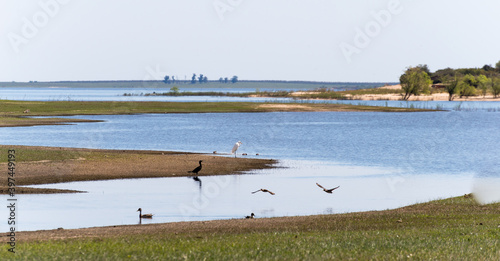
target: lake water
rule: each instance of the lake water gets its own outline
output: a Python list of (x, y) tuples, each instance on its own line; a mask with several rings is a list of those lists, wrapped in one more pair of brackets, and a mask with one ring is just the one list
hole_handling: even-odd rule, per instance
[[(240, 218), (253, 212), (259, 217), (337, 213), (393, 208), (434, 199), (460, 195), (474, 191), (484, 203), (498, 200), (500, 149), (500, 116), (498, 102), (473, 103), (461, 102), (332, 101), (336, 102), (372, 105), (426, 108), (447, 108), (451, 111), (410, 113), (346, 112), (330, 112), (163, 114), (80, 116), (67, 117), (103, 120), (105, 122), (58, 126), (43, 126), (0, 129), (1, 144), (119, 149), (158, 150), (210, 153), (228, 153), (236, 141), (241, 140), (243, 144), (238, 152), (254, 157), (278, 159), (284, 168), (251, 172), (247, 175), (220, 177), (201, 177), (201, 184), (189, 178), (122, 180), (40, 185), (44, 187), (83, 190), (89, 193), (54, 195), (18, 195), (18, 230), (29, 230), (135, 224), (139, 221), (136, 210), (141, 206), (145, 212), (156, 214), (154, 219), (142, 222), (161, 222)], [(71, 90), (67, 100), (130, 100), (136, 98), (120, 96), (127, 90), (111, 89), (89, 94), (88, 90)], [(2, 88), (1, 99), (40, 100), (66, 100), (52, 89), (37, 93), (26, 90), (24, 98), (8, 94), (7, 88)], [(332, 194), (326, 194), (316, 186), (317, 182), (327, 187), (342, 186)], [(263, 186), (275, 192), (275, 196), (262, 193), (250, 194)], [(0, 208), (0, 216), (8, 217), (7, 208)], [(8, 230), (6, 222), (1, 222), (0, 231)], [(186, 97), (199, 101), (205, 101), (203, 97)], [(135, 96), (142, 99), (151, 97)]]
[[(329, 100), (300, 100), (285, 98), (254, 98), (215, 96), (181, 96), (177, 97), (167, 96), (140, 96), (140, 94), (151, 93), (155, 92), (159, 93), (168, 92), (170, 88), (155, 88), (146, 86), (143, 88), (74, 88), (52, 87), (15, 87), (17, 88), (6, 87), (0, 88), (0, 99), (11, 100), (40, 101), (154, 101), (177, 102), (290, 102), (313, 103), (332, 103), (377, 106), (385, 106), (430, 109), (440, 109), (462, 111), (475, 111), (479, 110), (494, 111), (500, 111), (500, 101), (478, 102), (442, 101), (372, 101), (350, 100), (343, 101)], [(228, 92), (232, 93), (243, 92), (253, 92), (257, 90), (249, 88), (204, 88), (190, 87), (182, 89), (180, 91), (201, 92)], [(264, 88), (259, 91), (272, 91), (275, 89), (269, 88)], [(137, 96), (124, 96), (125, 93)]]
[[(74, 118), (98, 119), (106, 121), (99, 123), (85, 123), (63, 126), (43, 126), (0, 129), (2, 144), (122, 149), (161, 150), (209, 153), (213, 152), (228, 153), (236, 141), (241, 140), (243, 144), (238, 151), (255, 157), (279, 159), (285, 168), (257, 171), (246, 175), (221, 177), (202, 177), (202, 186), (190, 178), (177, 178), (82, 182), (66, 184), (48, 184), (40, 187), (61, 188), (83, 190), (90, 193), (65, 195), (18, 195), (19, 230), (47, 229), (61, 227), (70, 228), (138, 223), (136, 209), (140, 207), (157, 215), (150, 222), (160, 222), (238, 218), (254, 212), (258, 217), (336, 213), (394, 208), (418, 202), (470, 193), (475, 188), (485, 187), (475, 181), (479, 177), (498, 177), (500, 148), (500, 112), (476, 111), (427, 112), (417, 113), (337, 112), (163, 114), (80, 116)], [(342, 186), (333, 194), (326, 194), (316, 186), (316, 181), (327, 187)], [(275, 191), (276, 196), (262, 193), (250, 194), (261, 187)], [(2, 208), (0, 215), (7, 217), (7, 210)], [(2, 224), (1, 231), (7, 230), (7, 224)]]

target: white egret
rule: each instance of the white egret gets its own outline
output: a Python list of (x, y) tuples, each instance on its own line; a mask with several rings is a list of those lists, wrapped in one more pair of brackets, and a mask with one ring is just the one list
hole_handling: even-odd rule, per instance
[(243, 142), (240, 141), (236, 142), (232, 149), (231, 154), (235, 154), (235, 158), (236, 156), (236, 152), (242, 143)]

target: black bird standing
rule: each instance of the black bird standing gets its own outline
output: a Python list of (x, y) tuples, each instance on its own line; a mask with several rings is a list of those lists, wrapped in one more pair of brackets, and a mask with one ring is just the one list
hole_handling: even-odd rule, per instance
[(202, 168), (202, 160), (199, 161), (199, 166), (194, 169), (195, 170), (189, 171), (187, 172), (189, 173), (193, 173), (198, 174), (198, 173)]

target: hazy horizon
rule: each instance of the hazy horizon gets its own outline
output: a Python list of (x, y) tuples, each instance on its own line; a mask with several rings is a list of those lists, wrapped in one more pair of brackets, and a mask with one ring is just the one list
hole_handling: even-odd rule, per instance
[(211, 80), (237, 75), (241, 80), (265, 80), (335, 82), (397, 82), (406, 67), (426, 63), (432, 71), (445, 68), (474, 68), (489, 64), (494, 66), (500, 59), (500, 36), (497, 32), (500, 25), (500, 2), (493, 0), (468, 1), (458, 0), (429, 1), (389, 0), (328, 1), (322, 0), (300, 1), (219, 0), (201, 1), (197, 4), (178, 0), (165, 1), (151, 0), (145, 3), (131, 0), (87, 1), (65, 0), (48, 0), (30, 1), (0, 0), (1, 38), (0, 82), (57, 81), (161, 80), (165, 75), (176, 76), (178, 80), (190, 79), (193, 73), (206, 75)]

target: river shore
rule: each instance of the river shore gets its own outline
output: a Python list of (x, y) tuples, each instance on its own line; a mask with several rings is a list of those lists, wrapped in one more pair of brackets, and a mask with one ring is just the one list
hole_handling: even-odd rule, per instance
[[(257, 169), (273, 168), (277, 160), (263, 159), (226, 157), (214, 154), (201, 154), (181, 152), (158, 151), (120, 150), (109, 150), (51, 147), (21, 146), (12, 146), (0, 145), (0, 150), (6, 154), (7, 150), (16, 150), (16, 185), (21, 186), (16, 188), (16, 193), (20, 194), (27, 193), (33, 194), (62, 193), (69, 193), (77, 191), (33, 188), (28, 185), (58, 183), (80, 181), (143, 178), (204, 176), (238, 174)], [(199, 160), (203, 160), (203, 169), (197, 174), (187, 172), (198, 166)], [(1, 184), (0, 189), (0, 194), (7, 194), (8, 190), (7, 184)], [(6, 159), (2, 159), (1, 168), (7, 169)]]

